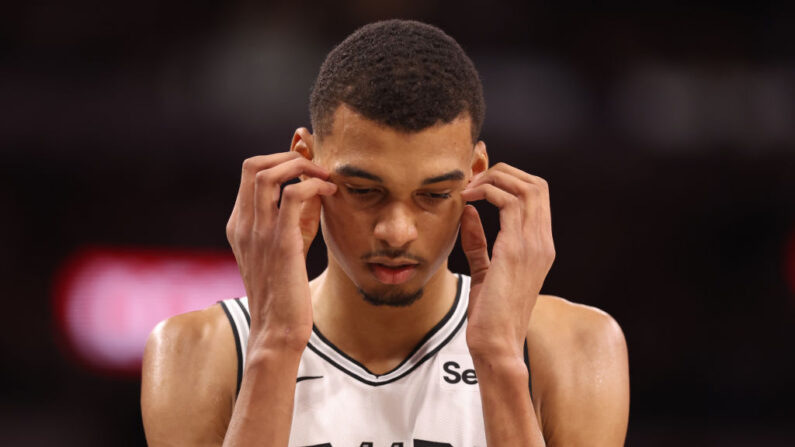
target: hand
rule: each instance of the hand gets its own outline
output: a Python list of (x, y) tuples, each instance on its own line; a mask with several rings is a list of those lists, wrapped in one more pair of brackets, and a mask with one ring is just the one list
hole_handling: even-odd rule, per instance
[[(321, 207), (320, 196), (335, 194), (337, 186), (327, 180), (330, 173), (293, 151), (249, 158), (243, 164), (240, 188), (234, 207), (226, 228), (227, 237), (235, 255), (248, 297), (251, 316), (251, 330), (249, 346), (265, 343), (272, 347), (294, 349), (302, 352), (310, 338), (312, 327), (312, 310), (305, 260), (309, 246), (317, 233)], [(281, 184), (300, 176), (309, 177), (304, 181), (284, 187), (279, 201)]]
[(487, 242), (479, 215), (472, 205), (465, 206), (461, 220), (461, 243), (469, 264), (472, 278), (468, 314), (467, 343), (473, 356), (523, 357), (523, 347), (532, 311), (545, 278), (554, 260), (555, 252), (552, 237), (548, 187), (546, 181), (505, 164), (500, 163), (473, 178), (461, 194), (465, 201), (486, 200), (499, 208), (500, 229), (493, 248), (491, 261), (488, 255)]

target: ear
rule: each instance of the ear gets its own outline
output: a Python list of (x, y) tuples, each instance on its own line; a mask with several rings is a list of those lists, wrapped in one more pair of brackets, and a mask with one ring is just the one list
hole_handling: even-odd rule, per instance
[(310, 161), (314, 159), (315, 155), (314, 150), (314, 137), (307, 128), (301, 127), (296, 130), (292, 139), (290, 150), (298, 153)]
[(473, 152), (472, 157), (471, 168), (473, 176), (483, 172), (488, 169), (489, 165), (488, 154), (487, 154), (485, 142), (481, 140), (476, 143)]

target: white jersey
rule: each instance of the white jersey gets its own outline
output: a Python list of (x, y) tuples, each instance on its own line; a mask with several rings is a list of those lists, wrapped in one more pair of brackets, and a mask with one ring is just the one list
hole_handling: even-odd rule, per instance
[[(315, 328), (301, 357), (296, 386), (294, 410), (289, 443), (289, 447), (463, 447), (486, 446), (485, 431), (479, 388), (473, 364), (465, 339), (470, 277), (459, 274), (457, 294), (451, 310), (422, 340), (409, 356), (391, 371), (377, 376), (336, 347)], [(221, 301), (235, 334), (238, 358), (238, 392), (241, 381), (250, 322), (247, 297)]]

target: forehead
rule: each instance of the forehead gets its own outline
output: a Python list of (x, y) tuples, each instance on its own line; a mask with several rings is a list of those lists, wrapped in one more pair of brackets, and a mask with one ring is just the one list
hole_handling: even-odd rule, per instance
[(336, 110), (330, 134), (324, 136), (317, 151), (318, 162), (332, 171), (344, 165), (352, 165), (376, 174), (388, 181), (397, 179), (408, 180), (436, 175), (455, 169), (459, 169), (465, 172), (471, 158), (473, 149), (470, 130), (471, 120), (466, 116), (459, 117), (449, 123), (436, 125), (418, 132), (403, 132), (367, 119), (343, 104)]

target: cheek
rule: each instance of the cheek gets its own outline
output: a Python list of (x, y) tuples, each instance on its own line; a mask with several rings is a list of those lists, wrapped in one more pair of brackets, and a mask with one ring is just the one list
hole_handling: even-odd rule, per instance
[(364, 231), (359, 221), (344, 199), (336, 196), (322, 198), (323, 206), (321, 216), (321, 228), (326, 245), (335, 252), (339, 253), (341, 247), (346, 247), (354, 244), (357, 240), (361, 240), (361, 237), (356, 237)]
[(456, 203), (442, 214), (434, 215), (430, 221), (426, 222), (424, 240), (429, 244), (433, 244), (440, 255), (448, 255), (452, 250), (457, 238), (460, 220), (463, 208), (463, 203)]
[(460, 225), (460, 212), (448, 221), (445, 227), (445, 234), (439, 239), (444, 241), (444, 249), (448, 256), (452, 250), (455, 243), (457, 239), (458, 234)]
[(332, 197), (322, 197), (321, 228), (325, 238), (334, 240), (339, 232), (339, 228), (340, 224), (338, 216), (340, 215), (339, 205), (339, 201)]

